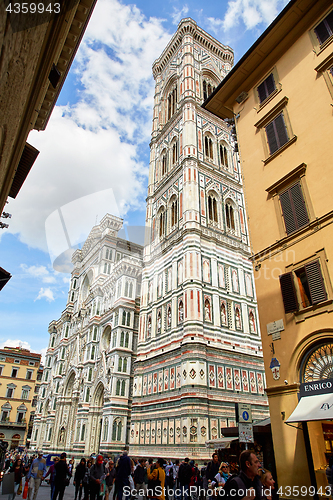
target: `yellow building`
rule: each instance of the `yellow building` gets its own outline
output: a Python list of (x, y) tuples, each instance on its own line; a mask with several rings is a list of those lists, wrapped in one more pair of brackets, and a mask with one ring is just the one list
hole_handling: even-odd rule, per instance
[(0, 349), (0, 404), (1, 408), (0, 421), (0, 438), (4, 441), (8, 442), (8, 448), (15, 448), (18, 446), (25, 446), (30, 421), (36, 399), (35, 389), (38, 378), (38, 372), (40, 368), (41, 355), (19, 347), (14, 348), (10, 347), (4, 347), (4, 349)]
[[(327, 486), (325, 467), (333, 451), (333, 313), (333, 291), (332, 287), (333, 265), (333, 216), (332, 191), (333, 183), (332, 150), (333, 128), (332, 124), (333, 70), (333, 15), (332, 2), (325, 0), (292, 0), (230, 72), (203, 106), (221, 118), (235, 120), (243, 171), (257, 292), (273, 438), (278, 479), (282, 497), (297, 497), (297, 485), (307, 498), (310, 484), (319, 490), (319, 498)], [(296, 488), (287, 494), (290, 486)]]

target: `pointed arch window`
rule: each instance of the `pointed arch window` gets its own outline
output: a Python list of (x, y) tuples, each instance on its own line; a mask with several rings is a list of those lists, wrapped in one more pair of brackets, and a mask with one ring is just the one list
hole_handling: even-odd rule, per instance
[(172, 146), (172, 165), (175, 165), (178, 160), (178, 142), (176, 141), (175, 140)]
[(123, 367), (122, 363), (123, 361), (121, 357), (119, 357), (118, 360), (118, 371), (120, 371), (121, 373), (122, 369), (122, 365)]
[(123, 362), (122, 371), (125, 372), (127, 371), (127, 358), (123, 358)]
[(204, 81), (203, 79), (203, 97), (204, 101), (214, 92), (215, 88), (215, 86), (209, 81), (205, 79)]
[(126, 325), (126, 312), (127, 311), (123, 310), (122, 319), (122, 325)]
[(125, 396), (125, 380), (122, 380), (121, 385), (121, 396)]
[(167, 99), (167, 106), (168, 112), (167, 117), (168, 115), (168, 120), (173, 116), (177, 109), (177, 83), (172, 90), (170, 92)]
[(112, 434), (112, 440), (115, 441), (121, 441), (122, 429), (122, 423), (120, 419), (116, 419), (113, 423)]
[(127, 315), (126, 326), (130, 326), (131, 314), (128, 310)]
[(124, 347), (127, 348), (128, 348), (129, 344), (129, 334), (130, 333), (126, 332), (125, 337)]
[(231, 230), (235, 230), (235, 223), (234, 210), (231, 204), (227, 202), (225, 206), (226, 220), (226, 224), (228, 229)]
[(205, 155), (206, 159), (211, 160), (215, 159), (214, 158), (213, 151), (213, 143), (212, 138), (207, 135), (206, 135), (204, 139), (205, 151)]
[(120, 347), (124, 347), (124, 341), (125, 333), (122, 331), (120, 335)]
[(166, 176), (167, 170), (167, 158), (166, 154), (163, 154), (162, 159), (162, 178), (165, 174)]
[(89, 402), (90, 394), (90, 389), (91, 388), (87, 387), (86, 392), (85, 402)]
[(220, 158), (221, 164), (224, 168), (228, 170), (229, 169), (228, 156), (228, 151), (225, 145), (224, 144), (220, 144)]
[(208, 218), (210, 222), (213, 222), (218, 223), (218, 214), (217, 201), (215, 196), (213, 195), (215, 194), (210, 193), (208, 196)]
[(164, 209), (160, 212), (159, 219), (159, 237), (162, 238), (165, 234), (165, 213)]
[(88, 381), (91, 381), (92, 379), (92, 369), (90, 366), (88, 373)]
[(116, 385), (116, 395), (120, 395), (121, 386), (121, 382), (118, 378)]
[(81, 436), (80, 441), (84, 441), (85, 437), (85, 427), (86, 427), (84, 423), (81, 428)]
[(171, 223), (171, 228), (174, 228), (176, 225), (178, 221), (178, 206), (177, 199), (175, 198), (173, 198), (171, 202), (171, 215), (170, 219)]

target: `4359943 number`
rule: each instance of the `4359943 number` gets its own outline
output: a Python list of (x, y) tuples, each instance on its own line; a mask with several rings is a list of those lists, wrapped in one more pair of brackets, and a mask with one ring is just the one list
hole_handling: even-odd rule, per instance
[(7, 12), (17, 14), (21, 13), (22, 14), (32, 14), (37, 13), (41, 14), (46, 13), (60, 13), (60, 3), (51, 3), (47, 4), (39, 3), (31, 3), (25, 2), (27, 3), (9, 3), (6, 9)]

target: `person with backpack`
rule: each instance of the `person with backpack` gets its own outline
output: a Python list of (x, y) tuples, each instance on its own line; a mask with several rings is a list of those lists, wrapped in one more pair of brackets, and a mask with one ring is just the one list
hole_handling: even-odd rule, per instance
[(137, 490), (137, 496), (138, 500), (142, 500), (144, 499), (146, 495), (147, 483), (147, 470), (145, 464), (146, 466), (146, 459), (142, 458), (140, 458), (137, 466), (135, 469), (133, 478), (134, 480), (135, 489)]
[(163, 458), (159, 458), (156, 463), (156, 465), (154, 468), (150, 467), (147, 471), (148, 481), (148, 487), (147, 494), (149, 498), (159, 500), (165, 500), (165, 475), (164, 466), (165, 462)]
[(189, 485), (189, 491), (191, 499), (192, 500), (197, 500), (198, 498), (198, 491), (200, 475), (199, 468), (198, 470), (197, 463), (196, 465), (192, 459), (189, 463), (191, 467), (191, 475)]
[(95, 500), (95, 499), (99, 500), (100, 492), (101, 494), (101, 488), (105, 481), (106, 473), (103, 457), (102, 455), (98, 455), (96, 459), (96, 463), (91, 467), (90, 472), (90, 500)]
[(260, 461), (252, 450), (244, 450), (240, 455), (239, 464), (240, 462), (240, 473), (237, 475), (233, 475), (228, 478), (224, 486), (224, 499), (241, 500), (264, 500), (262, 489), (262, 484), (259, 477)]
[(123, 496), (124, 488), (126, 487), (130, 487), (129, 477), (132, 471), (132, 467), (131, 460), (127, 453), (127, 450), (124, 450), (122, 454), (118, 460), (116, 467), (116, 477), (115, 482), (118, 500), (122, 500)]

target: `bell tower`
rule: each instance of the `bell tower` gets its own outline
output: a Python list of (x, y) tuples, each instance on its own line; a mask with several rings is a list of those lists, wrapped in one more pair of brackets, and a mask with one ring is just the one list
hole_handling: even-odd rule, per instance
[(221, 428), (235, 425), (235, 402), (251, 403), (253, 418), (259, 420), (268, 416), (267, 400), (264, 396), (264, 370), (253, 277), (241, 174), (232, 123), (227, 123), (211, 115), (200, 106), (230, 70), (233, 63), (233, 50), (220, 43), (204, 31), (191, 19), (184, 19), (160, 57), (154, 63), (155, 91), (146, 220), (149, 238), (145, 246), (137, 358), (134, 365), (133, 400), (130, 430), (130, 453), (136, 456), (148, 456), (208, 458), (211, 453), (204, 443), (221, 437)]

